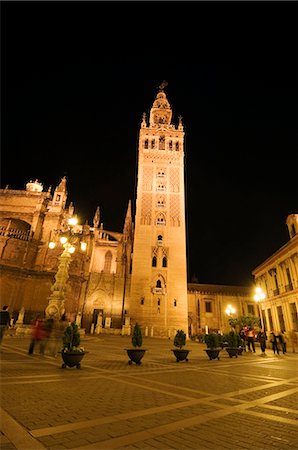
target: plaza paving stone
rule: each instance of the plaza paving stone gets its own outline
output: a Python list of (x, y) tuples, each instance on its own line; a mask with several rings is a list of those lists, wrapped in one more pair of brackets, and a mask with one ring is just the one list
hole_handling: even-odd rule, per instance
[(224, 349), (220, 355), (220, 360), (209, 360), (204, 350), (206, 346), (189, 340), (186, 347), (190, 349), (189, 361), (177, 363), (172, 351), (172, 340), (145, 337), (142, 344), (147, 350), (140, 366), (128, 364), (126, 349), (131, 347), (130, 337), (106, 335), (83, 336), (82, 344), (88, 352), (83, 359), (81, 369), (71, 368), (61, 369), (61, 356), (56, 357), (27, 354), (29, 343), (28, 337), (5, 336), (1, 348), (1, 399), (0, 450), (57, 450), (156, 449), (241, 450), (298, 449), (298, 354), (274, 355), (271, 349), (267, 349), (267, 357), (261, 358), (259, 347), (255, 353), (244, 353), (237, 358), (230, 358)]

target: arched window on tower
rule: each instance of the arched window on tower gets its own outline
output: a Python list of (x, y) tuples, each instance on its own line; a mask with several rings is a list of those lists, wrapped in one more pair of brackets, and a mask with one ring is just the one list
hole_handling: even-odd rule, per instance
[(155, 147), (155, 140), (153, 140), (155, 139), (151, 140), (151, 148), (154, 149)]
[(160, 136), (159, 141), (159, 150), (165, 150), (165, 136)]
[(162, 260), (162, 267), (167, 267), (167, 258), (164, 256)]
[(163, 214), (159, 214), (157, 217), (156, 221), (156, 225), (166, 225), (166, 223), (165, 218)]
[(176, 151), (179, 151), (179, 142), (176, 142), (175, 147), (176, 147)]
[(156, 288), (161, 288), (162, 287), (161, 284), (161, 280), (157, 280), (156, 284)]
[(148, 149), (148, 140), (147, 138), (144, 142), (144, 148), (147, 149)]
[(172, 150), (173, 146), (172, 140), (170, 140), (169, 143), (169, 150)]
[(157, 260), (156, 256), (153, 256), (152, 261), (152, 267), (156, 267), (157, 265)]
[(109, 251), (107, 251), (105, 255), (104, 272), (106, 273), (110, 273), (111, 271), (112, 255), (113, 254)]
[(163, 238), (162, 235), (158, 235), (157, 240), (157, 245), (161, 246), (163, 242)]

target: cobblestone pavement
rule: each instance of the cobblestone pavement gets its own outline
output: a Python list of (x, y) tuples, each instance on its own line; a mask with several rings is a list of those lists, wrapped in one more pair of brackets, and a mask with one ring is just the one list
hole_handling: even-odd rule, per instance
[(220, 355), (220, 360), (209, 360), (204, 350), (205, 345), (190, 341), (186, 347), (190, 349), (189, 361), (177, 363), (172, 352), (172, 341), (145, 337), (143, 345), (147, 350), (140, 366), (128, 364), (128, 357), (125, 349), (131, 347), (130, 337), (124, 336), (96, 335), (83, 337), (82, 344), (88, 352), (84, 357), (81, 369), (71, 368), (61, 369), (61, 355), (55, 357), (26, 354), (30, 342), (27, 337), (5, 336), (1, 349), (1, 429), (0, 438), (1, 450), (32, 450), (45, 449), (54, 450), (77, 449), (83, 450), (128, 449), (159, 449), (240, 450), (244, 449), (267, 450), (298, 449), (298, 354), (274, 355), (272, 350), (267, 350), (267, 357), (261, 357), (259, 347), (255, 353), (245, 353), (237, 358), (230, 358), (224, 349)]

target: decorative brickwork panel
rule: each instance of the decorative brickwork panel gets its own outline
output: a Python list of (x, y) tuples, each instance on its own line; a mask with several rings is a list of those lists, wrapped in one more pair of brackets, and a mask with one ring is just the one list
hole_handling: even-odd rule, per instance
[(180, 154), (179, 153), (160, 151), (151, 151), (150, 154), (144, 154), (143, 158), (145, 162), (146, 161), (148, 160), (152, 162), (157, 162), (160, 164), (166, 164), (166, 165), (171, 162), (178, 162), (180, 158)]
[(170, 192), (177, 192), (177, 194), (180, 190), (179, 181), (179, 168), (177, 167), (172, 167), (170, 170)]
[(143, 170), (143, 191), (152, 191), (153, 175), (153, 167), (151, 166), (145, 166)]
[(179, 196), (177, 195), (171, 195), (170, 198), (170, 225), (173, 226), (180, 226), (180, 213), (179, 200)]
[(141, 213), (141, 224), (146, 225), (151, 225), (152, 207), (152, 196), (153, 195), (144, 193), (142, 194)]

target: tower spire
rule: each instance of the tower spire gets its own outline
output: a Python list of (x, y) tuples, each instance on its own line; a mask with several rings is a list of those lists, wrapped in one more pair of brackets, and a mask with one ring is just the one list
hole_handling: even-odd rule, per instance
[(131, 230), (132, 220), (131, 201), (132, 200), (129, 200), (126, 215), (123, 231), (123, 234), (127, 235), (129, 234)]
[(94, 228), (98, 228), (100, 221), (100, 209), (98, 205), (93, 219), (93, 224)]

